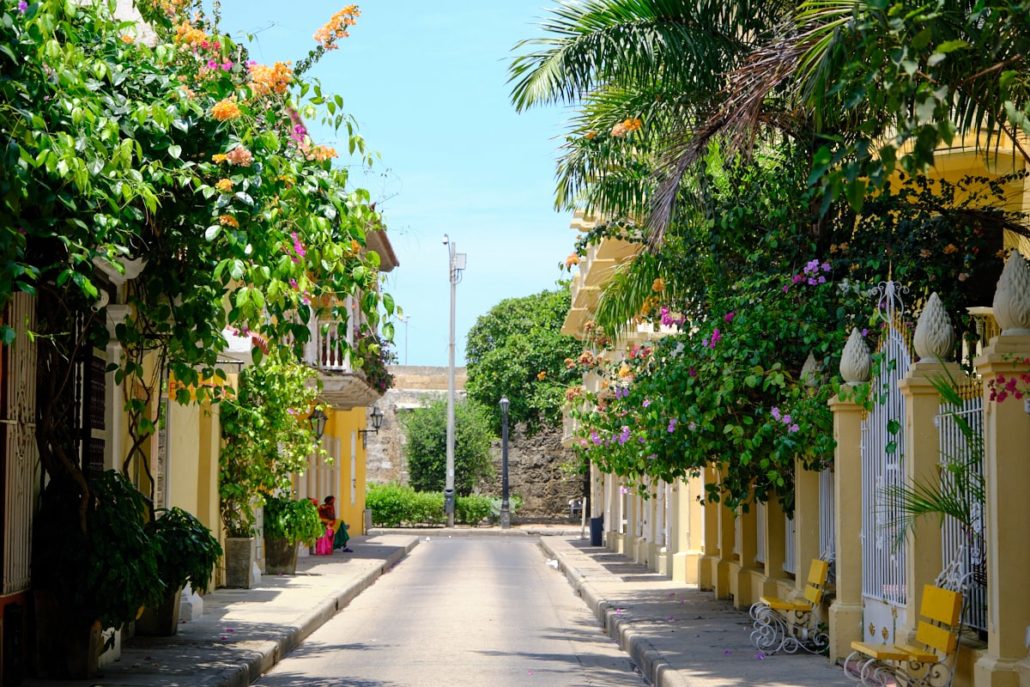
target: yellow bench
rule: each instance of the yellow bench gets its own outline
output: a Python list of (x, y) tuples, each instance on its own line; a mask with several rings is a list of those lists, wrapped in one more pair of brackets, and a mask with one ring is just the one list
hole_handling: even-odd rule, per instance
[(945, 687), (951, 684), (953, 676), (952, 661), (957, 651), (963, 600), (963, 593), (928, 584), (924, 586), (920, 608), (920, 618), (916, 628), (915, 644), (878, 644), (855, 641), (851, 643), (852, 652), (844, 662), (845, 674), (864, 685), (883, 685), (891, 681), (911, 687)]
[(828, 647), (828, 636), (814, 625), (813, 611), (821, 602), (826, 590), (830, 564), (827, 560), (814, 559), (810, 566), (803, 598), (795, 600), (772, 596), (763, 596), (750, 608), (749, 613), (753, 621), (753, 629), (750, 638), (756, 649), (771, 655), (779, 652), (794, 653), (801, 649), (814, 653), (822, 653)]

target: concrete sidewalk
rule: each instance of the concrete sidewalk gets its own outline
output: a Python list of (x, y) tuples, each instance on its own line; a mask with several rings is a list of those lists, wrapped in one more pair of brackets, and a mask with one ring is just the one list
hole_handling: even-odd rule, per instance
[(732, 607), (729, 602), (715, 599), (713, 593), (698, 591), (696, 587), (674, 582), (603, 548), (591, 547), (583, 539), (567, 537), (541, 537), (541, 546), (549, 557), (556, 560), (570, 582), (594, 613), (608, 634), (634, 659), (644, 675), (655, 687), (741, 687), (748, 685), (767, 687), (818, 687), (854, 684), (844, 676), (842, 670), (824, 657), (805, 654), (765, 656), (750, 645), (751, 622), (747, 614)]
[(204, 597), (205, 613), (199, 620), (179, 625), (178, 635), (162, 638), (136, 637), (123, 644), (121, 659), (102, 670), (103, 676), (92, 681), (27, 680), (24, 684), (30, 687), (56, 686), (185, 687), (246, 687), (268, 670), (414, 548), (420, 539), (410, 534), (351, 538), (352, 553), (335, 552), (330, 556), (300, 558), (296, 576), (263, 576), (260, 586), (249, 590), (218, 589)]

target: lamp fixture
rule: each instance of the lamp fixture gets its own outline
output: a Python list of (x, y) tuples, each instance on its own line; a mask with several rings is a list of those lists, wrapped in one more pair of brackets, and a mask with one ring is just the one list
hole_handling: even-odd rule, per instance
[(367, 449), (367, 434), (372, 433), (378, 435), (379, 429), (381, 428), (384, 417), (384, 415), (378, 407), (373, 406), (370, 413), (371, 429), (366, 429), (358, 430), (362, 438), (362, 447)]
[(328, 417), (320, 407), (316, 406), (309, 416), (308, 420), (315, 435), (317, 440), (320, 441), (324, 434)]

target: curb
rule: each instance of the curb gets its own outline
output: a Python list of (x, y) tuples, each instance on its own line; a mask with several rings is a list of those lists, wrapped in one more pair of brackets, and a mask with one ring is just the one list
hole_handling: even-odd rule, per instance
[(263, 641), (254, 649), (253, 653), (234, 666), (226, 667), (214, 680), (204, 682), (211, 687), (249, 687), (302, 643), (305, 639), (331, 619), (361, 593), (404, 558), (420, 541), (415, 538), (398, 551), (389, 555), (382, 563), (356, 582), (342, 589), (301, 617), (300, 621), (287, 632), (275, 639)]
[(603, 596), (581, 571), (567, 562), (564, 556), (557, 552), (546, 538), (541, 538), (540, 545), (549, 558), (557, 560), (559, 567), (572, 587), (583, 600), (599, 621), (603, 630), (631, 657), (647, 680), (656, 687), (690, 687), (688, 683), (653, 645), (646, 638), (632, 628), (632, 623), (618, 616), (616, 612), (616, 604)]

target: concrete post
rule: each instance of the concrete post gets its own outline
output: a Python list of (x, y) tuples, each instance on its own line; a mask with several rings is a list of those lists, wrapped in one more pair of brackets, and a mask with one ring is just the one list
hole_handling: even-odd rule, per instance
[(703, 488), (702, 477), (698, 476), (684, 479), (677, 479), (673, 486), (673, 496), (670, 512), (672, 535), (673, 558), (671, 571), (673, 580), (690, 584), (699, 584), (704, 519), (703, 508), (697, 498)]
[(730, 581), (734, 588), (734, 606), (741, 609), (749, 607), (759, 596), (752, 591), (752, 572), (758, 569), (757, 556), (757, 507), (752, 503), (747, 512), (740, 512), (735, 515), (740, 521), (739, 561), (733, 566), (732, 573), (736, 578)]
[(803, 594), (807, 585), (808, 571), (812, 560), (820, 557), (820, 528), (821, 524), (820, 511), (820, 476), (818, 472), (805, 469), (801, 460), (795, 460), (795, 507), (794, 511), (795, 547), (794, 555), (795, 587), (798, 594)]
[(777, 582), (785, 577), (783, 569), (785, 550), (785, 531), (786, 521), (779, 495), (775, 493), (770, 493), (770, 497), (766, 506), (765, 531), (765, 548), (763, 552), (765, 578), (762, 590), (755, 590), (755, 601), (761, 594), (774, 595), (778, 594)]
[[(720, 504), (711, 501), (706, 493), (703, 493), (705, 499), (703, 508), (702, 557), (700, 563), (698, 584), (701, 589), (718, 589), (718, 584), (721, 549), (720, 527), (721, 509)], [(718, 473), (716, 468), (710, 466), (703, 469), (703, 474), (704, 485), (717, 483)]]
[[(940, 397), (933, 385), (934, 380), (960, 379), (963, 375), (958, 364), (921, 360), (912, 365), (906, 376), (898, 385), (905, 398), (904, 467), (906, 485), (939, 482), (940, 451), (938, 431), (933, 422), (940, 409)], [(942, 559), (941, 525), (939, 519), (931, 516), (917, 519), (912, 530), (906, 533), (905, 547), (906, 587), (906, 608), (904, 624), (900, 629), (906, 642), (913, 642), (918, 621), (923, 586), (933, 582), (944, 566)]]
[[(1026, 645), (1030, 638), (1030, 596), (1027, 592), (1027, 581), (1030, 568), (1030, 547), (1027, 540), (1026, 525), (1030, 520), (1030, 418), (1024, 400), (1014, 399), (1011, 394), (1002, 402), (992, 401), (989, 386), (984, 393), (984, 464), (986, 496), (988, 641), (987, 652), (974, 665), (974, 682), (977, 687), (1024, 687), (1030, 684), (1030, 660)], [(976, 361), (976, 367), (985, 380), (993, 380), (1003, 386), (1012, 378), (1030, 373), (1030, 329), (1015, 335), (1004, 330)], [(1021, 388), (1026, 389), (1026, 382), (1020, 382)], [(999, 375), (1006, 381), (997, 382)]]
[(862, 639), (862, 547), (860, 535), (862, 527), (861, 460), (861, 423), (866, 410), (862, 405), (835, 396), (829, 402), (834, 418), (834, 436), (836, 443), (834, 462), (835, 472), (836, 596), (829, 610), (830, 660), (835, 661), (850, 654), (850, 642)]

